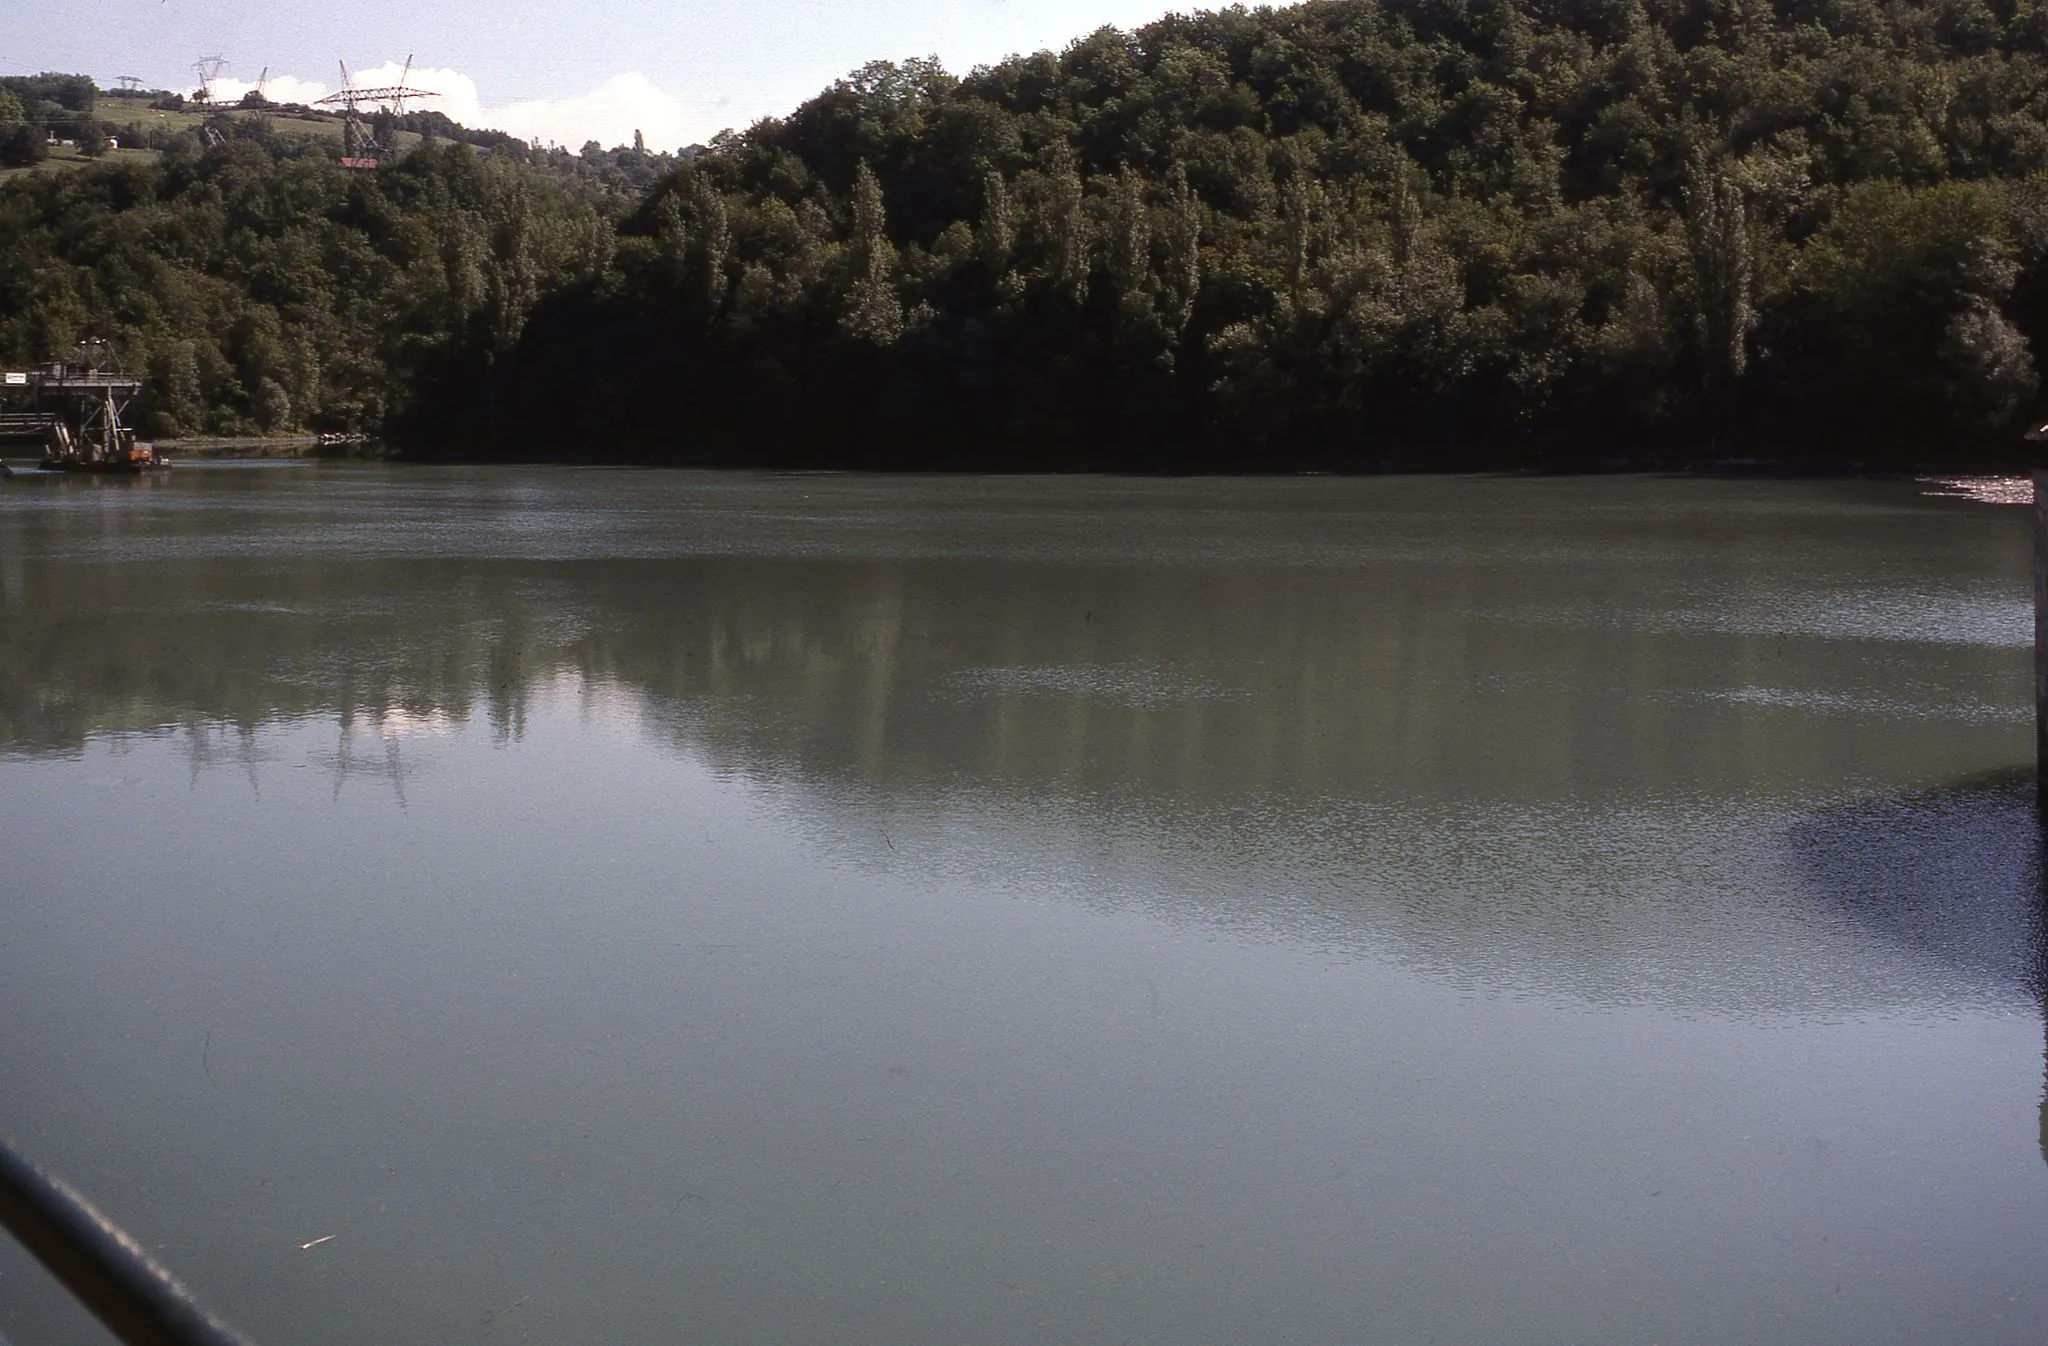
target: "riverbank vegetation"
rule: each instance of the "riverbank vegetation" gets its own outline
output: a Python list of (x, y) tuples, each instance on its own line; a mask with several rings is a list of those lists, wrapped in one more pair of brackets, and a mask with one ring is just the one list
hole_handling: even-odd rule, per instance
[(1541, 0), (1331, 0), (1286, 9), (1177, 15), (956, 76), (925, 60), (865, 66), (798, 109), (680, 157), (588, 147), (579, 155), (440, 138), (372, 174), (343, 171), (319, 147), (247, 125), (214, 148), (170, 147), (155, 162), (18, 176), (0, 187), (0, 358), (25, 361), (93, 332), (147, 363), (154, 432), (298, 428), (380, 430), (414, 455), (963, 468), (1320, 469), (1542, 467), (1763, 458), (1811, 468), (1986, 465), (2015, 460), (2048, 339), (2048, 7), (2028, 0)]

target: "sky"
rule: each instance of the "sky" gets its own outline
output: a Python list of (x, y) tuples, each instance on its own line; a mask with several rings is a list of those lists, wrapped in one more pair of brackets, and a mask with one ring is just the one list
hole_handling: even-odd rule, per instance
[(85, 73), (110, 89), (123, 74), (139, 77), (145, 86), (190, 91), (199, 82), (192, 65), (203, 56), (221, 56), (227, 63), (215, 96), (238, 97), (269, 70), (266, 95), (274, 101), (307, 101), (340, 88), (340, 61), (359, 85), (394, 81), (410, 54), (413, 84), (441, 95), (418, 106), (439, 109), (460, 123), (575, 148), (593, 138), (606, 147), (630, 142), (637, 128), (653, 151), (675, 149), (789, 110), (868, 60), (936, 56), (957, 75), (1015, 53), (1057, 48), (1105, 24), (1135, 29), (1170, 9), (1214, 8), (1219, 0), (959, 0), (609, 0), (444, 0), (424, 5), (396, 0), (322, 0), (67, 0), (61, 21), (0, 24), (0, 74)]

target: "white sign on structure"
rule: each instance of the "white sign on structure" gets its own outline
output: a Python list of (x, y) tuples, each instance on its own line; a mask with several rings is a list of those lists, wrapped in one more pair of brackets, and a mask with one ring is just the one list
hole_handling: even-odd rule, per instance
[(8, 386), (25, 386), (28, 382), (28, 376), (26, 372), (6, 371), (4, 375), (4, 384)]

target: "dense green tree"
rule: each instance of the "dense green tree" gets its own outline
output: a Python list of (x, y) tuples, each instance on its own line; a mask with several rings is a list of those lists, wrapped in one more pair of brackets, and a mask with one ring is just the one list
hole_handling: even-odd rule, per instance
[[(1323, 468), (1462, 467), (1769, 456), (1808, 466), (1996, 462), (2034, 407), (2048, 308), (2048, 8), (1958, 0), (1914, 5), (1758, 0), (1323, 0), (1290, 8), (1177, 14), (953, 76), (930, 60), (869, 63), (795, 110), (676, 157), (632, 147), (537, 150), (435, 122), (435, 142), (399, 162), (357, 175), (240, 123), (213, 149), (166, 137), (163, 160), (0, 184), (0, 349), (24, 359), (91, 329), (113, 332), (146, 360), (160, 423), (187, 429), (293, 425), (384, 427), (412, 453), (953, 467)], [(17, 88), (23, 119), (92, 115), (67, 87)]]
[(851, 278), (847, 286), (848, 306), (841, 324), (848, 335), (878, 346), (892, 345), (902, 334), (904, 312), (894, 286), (898, 257), (886, 231), (886, 218), (881, 189), (864, 160), (858, 165), (852, 192), (848, 267)]
[[(594, 421), (606, 442), (683, 460), (901, 461), (953, 464), (1336, 467), (1586, 461), (1599, 454), (1788, 452), (1812, 464), (1995, 452), (2032, 405), (2036, 338), (2048, 325), (2048, 214), (2020, 188), (2040, 168), (2048, 88), (2035, 29), (1987, 11), (1808, 10), (1699, 0), (1601, 7), (1442, 0), (1333, 0), (1286, 10), (1175, 15), (1130, 34), (1110, 29), (953, 80), (929, 62), (870, 64), (785, 118), (728, 137), (650, 197), (674, 201), (667, 224), (645, 210), (622, 222), (624, 260), (642, 235), (678, 261), (665, 272), (622, 266), (619, 281), (542, 310), (530, 349), (509, 352), (491, 399), (540, 424), (543, 351), (585, 350), (600, 331), (672, 378), (667, 435), (617, 401)], [(691, 231), (715, 198), (729, 236), (730, 305), (712, 303)]]
[(607, 265), (611, 238), (600, 206), (549, 174), (509, 160), (485, 160), (463, 145), (422, 152), (377, 173), (351, 173), (311, 147), (240, 138), (195, 154), (169, 152), (154, 164), (118, 163), (73, 172), (20, 175), (0, 186), (0, 358), (15, 365), (61, 353), (83, 334), (109, 337), (124, 363), (149, 375), (138, 413), (145, 430), (160, 434), (238, 433), (300, 429), (373, 429), (418, 410), (420, 398), (446, 393), (449, 372), (511, 345), (541, 295)]
[(46, 156), (45, 136), (34, 126), (24, 121), (18, 120), (11, 123), (0, 122), (0, 167), (11, 168), (29, 167), (39, 162)]

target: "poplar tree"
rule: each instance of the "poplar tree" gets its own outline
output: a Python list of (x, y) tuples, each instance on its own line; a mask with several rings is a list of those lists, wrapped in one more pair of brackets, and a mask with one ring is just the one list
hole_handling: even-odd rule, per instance
[(1010, 277), (1009, 270), (1014, 252), (1016, 228), (1009, 191), (1001, 172), (989, 167), (983, 178), (983, 208), (977, 235), (977, 244), (981, 263), (990, 288), (1000, 290)]
[(1742, 378), (1748, 363), (1747, 338), (1756, 321), (1751, 295), (1752, 263), (1748, 227), (1748, 206), (1742, 187), (1720, 167), (1709, 165), (1703, 155), (1693, 157), (1681, 195), (1695, 289), (1694, 321), (1702, 352), (1704, 372), (1710, 387), (1725, 387)]
[(1190, 319), (1201, 281), (1200, 235), (1201, 231), (1200, 205), (1189, 183), (1184, 166), (1177, 164), (1170, 170), (1167, 185), (1167, 208), (1164, 221), (1163, 239), (1165, 255), (1163, 277), (1169, 306), (1168, 313), (1176, 336), (1184, 331)]
[(1109, 258), (1110, 275), (1122, 296), (1141, 295), (1150, 277), (1150, 230), (1142, 178), (1127, 161), (1121, 166), (1112, 190), (1111, 209), (1114, 233)]
[(707, 309), (714, 316), (722, 306), (727, 288), (726, 267), (731, 248), (731, 230), (729, 216), (724, 198), (704, 175), (693, 176), (691, 192), (704, 285), (704, 298)]
[(1048, 192), (1045, 209), (1051, 244), (1051, 279), (1056, 292), (1077, 305), (1085, 299), (1088, 288), (1088, 229), (1083, 204), (1084, 191), (1074, 154), (1064, 136), (1053, 140), (1046, 169)]
[(883, 195), (878, 181), (864, 158), (858, 164), (852, 198), (853, 223), (850, 244), (853, 278), (846, 315), (841, 320), (842, 329), (850, 335), (879, 346), (892, 345), (903, 332), (903, 310), (893, 282), (898, 258), (887, 236)]

